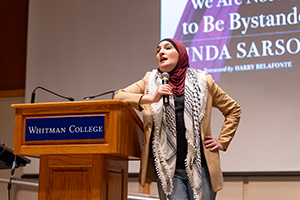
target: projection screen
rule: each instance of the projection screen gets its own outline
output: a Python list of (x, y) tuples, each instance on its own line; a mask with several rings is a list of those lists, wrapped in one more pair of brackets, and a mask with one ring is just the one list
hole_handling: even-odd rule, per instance
[[(221, 153), (223, 171), (228, 172), (283, 172), (300, 171), (300, 160), (298, 159), (300, 134), (299, 133), (299, 95), (298, 88), (300, 84), (299, 78), (300, 72), (299, 62), (300, 40), (300, 15), (299, 11), (300, 1), (292, 0), (185, 0), (162, 0), (161, 5), (161, 38), (172, 37), (182, 42), (186, 47), (189, 54), (191, 68), (200, 69), (212, 75), (217, 84), (239, 103), (242, 109), (242, 115), (241, 122), (235, 137), (226, 153)], [(213, 113), (212, 128), (214, 136), (218, 137), (223, 119), (216, 109)]]

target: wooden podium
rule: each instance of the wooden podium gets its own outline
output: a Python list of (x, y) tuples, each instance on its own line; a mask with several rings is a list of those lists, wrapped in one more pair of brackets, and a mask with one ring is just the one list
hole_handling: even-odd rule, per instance
[[(99, 200), (120, 200), (127, 199), (128, 159), (140, 159), (140, 142), (143, 131), (143, 126), (140, 119), (132, 108), (127, 103), (116, 100), (108, 100), (104, 101), (99, 101), (52, 103), (18, 104), (11, 105), (15, 110), (15, 130), (14, 153), (18, 155), (23, 155), (35, 157), (40, 157), (39, 189), (38, 200)], [(61, 127), (52, 128), (59, 123), (54, 123), (50, 120), (78, 119), (99, 116), (104, 118), (104, 127), (96, 126), (76, 127), (75, 123), (66, 128)], [(82, 138), (60, 139), (64, 132), (69, 130), (71, 137), (88, 134), (93, 131), (100, 131), (103, 127), (104, 136), (99, 138)], [(31, 119), (34, 123), (37, 120), (49, 120), (50, 128), (40, 128), (36, 125), (31, 127), (27, 127)], [(50, 137), (50, 139), (40, 139), (40, 136)], [(39, 138), (27, 140), (32, 136)], [(90, 119), (85, 121), (89, 123)]]

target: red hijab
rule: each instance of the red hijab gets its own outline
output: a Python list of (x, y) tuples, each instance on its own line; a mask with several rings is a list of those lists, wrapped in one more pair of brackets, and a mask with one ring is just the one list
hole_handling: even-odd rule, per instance
[[(177, 40), (169, 38), (168, 38), (160, 41), (159, 43), (163, 41), (167, 41), (171, 43), (172, 44), (179, 54), (177, 65), (175, 67), (172, 71), (168, 72), (170, 76), (169, 81), (169, 85), (173, 88), (172, 91), (175, 96), (180, 96), (184, 94), (184, 90), (186, 74), (186, 71), (189, 66), (189, 61), (187, 53), (186, 48), (182, 43)], [(161, 72), (159, 68), (158, 70)]]

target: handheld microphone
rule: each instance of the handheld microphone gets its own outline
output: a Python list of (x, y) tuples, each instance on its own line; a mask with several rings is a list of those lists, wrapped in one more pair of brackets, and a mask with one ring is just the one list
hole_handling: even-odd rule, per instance
[(74, 101), (74, 98), (70, 97), (66, 97), (56, 93), (45, 88), (40, 86), (36, 87), (33, 91), (31, 95), (31, 103), (34, 103), (35, 101), (35, 92), (37, 89), (41, 89), (57, 96), (68, 100), (70, 101)]
[[(162, 82), (163, 86), (164, 84), (168, 84), (169, 80), (169, 74), (167, 72), (163, 72), (162, 75)], [(163, 95), (163, 104), (164, 106), (168, 106), (169, 104), (169, 96), (167, 95)]]
[(84, 97), (83, 99), (86, 100), (92, 99), (98, 97), (108, 94), (112, 93), (112, 95), (111, 99), (113, 99), (115, 91), (116, 90), (111, 90), (113, 91), (108, 91), (97, 95)]

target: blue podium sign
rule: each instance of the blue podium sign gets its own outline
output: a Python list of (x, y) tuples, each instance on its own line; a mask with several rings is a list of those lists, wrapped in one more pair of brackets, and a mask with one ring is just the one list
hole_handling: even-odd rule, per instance
[(104, 123), (105, 119), (104, 114), (100, 116), (77, 116), (65, 117), (27, 118), (26, 120), (25, 141), (36, 141), (59, 140), (67, 140), (90, 139), (104, 139)]

